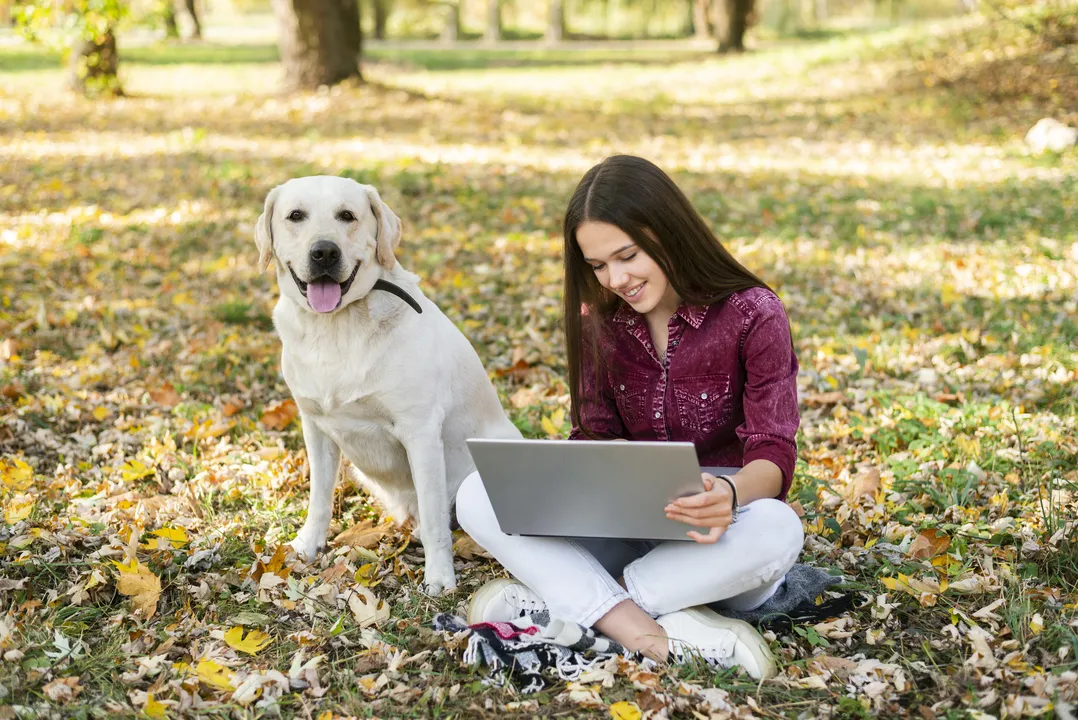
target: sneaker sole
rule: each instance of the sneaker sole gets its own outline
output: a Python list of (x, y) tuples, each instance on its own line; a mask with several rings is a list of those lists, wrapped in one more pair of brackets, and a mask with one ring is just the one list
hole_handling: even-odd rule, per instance
[(744, 645), (752, 650), (752, 654), (761, 672), (760, 680), (765, 680), (777, 675), (777, 670), (774, 658), (765, 641), (757, 630), (751, 625), (744, 621), (723, 616), (711, 610), (695, 608), (687, 608), (682, 611), (701, 623), (715, 628), (731, 630)]
[(493, 597), (500, 593), (509, 585), (518, 584), (515, 580), (503, 578), (488, 582), (475, 592), (469, 602), (467, 610), (467, 624), (472, 625), (491, 621), (482, 617), (482, 612)]

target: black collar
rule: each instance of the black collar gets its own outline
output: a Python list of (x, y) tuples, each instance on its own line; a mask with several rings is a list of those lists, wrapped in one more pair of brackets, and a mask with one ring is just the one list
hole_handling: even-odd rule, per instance
[(374, 284), (372, 289), (377, 289), (384, 290), (399, 297), (411, 306), (417, 313), (422, 314), (422, 309), (418, 302), (413, 298), (404, 290), (395, 284), (383, 279), (378, 279)]

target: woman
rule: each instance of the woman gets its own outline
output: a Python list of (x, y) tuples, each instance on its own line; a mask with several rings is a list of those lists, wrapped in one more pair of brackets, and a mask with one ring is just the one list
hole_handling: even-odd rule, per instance
[(649, 160), (614, 155), (587, 172), (571, 197), (564, 222), (565, 318), (573, 438), (694, 442), (702, 466), (741, 467), (730, 477), (702, 476), (705, 491), (667, 505), (666, 516), (710, 531), (686, 533), (693, 543), (523, 537), (502, 534), (478, 474), (465, 479), (456, 502), (459, 524), (517, 579), (488, 582), (470, 601), (469, 623), (507, 621), (538, 611), (587, 626), (659, 662), (695, 655), (722, 667), (741, 666), (756, 679), (776, 672), (767, 644), (752, 626), (701, 607), (712, 602), (741, 611), (756, 609), (770, 598), (798, 557), (804, 540), (800, 519), (784, 501), (796, 461), (797, 365), (783, 304), (773, 292), (726, 251), (674, 182)]

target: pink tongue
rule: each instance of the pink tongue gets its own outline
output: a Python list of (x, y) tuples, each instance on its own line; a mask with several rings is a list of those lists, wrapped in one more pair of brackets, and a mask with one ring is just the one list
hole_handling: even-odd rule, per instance
[(330, 312), (336, 309), (341, 299), (341, 289), (339, 284), (335, 282), (325, 281), (311, 282), (308, 286), (308, 290), (307, 295), (310, 306), (316, 311), (321, 313)]

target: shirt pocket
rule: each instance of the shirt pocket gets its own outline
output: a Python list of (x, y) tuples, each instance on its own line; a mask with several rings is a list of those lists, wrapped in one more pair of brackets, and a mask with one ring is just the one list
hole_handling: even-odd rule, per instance
[(680, 423), (684, 428), (698, 432), (710, 432), (729, 422), (733, 414), (733, 405), (729, 375), (724, 373), (716, 373), (707, 375), (683, 377), (676, 380), (673, 385), (673, 392), (676, 403)]
[(628, 428), (642, 424), (647, 413), (646, 402), (648, 379), (646, 375), (638, 373), (624, 373), (614, 380), (613, 392), (617, 409), (623, 424)]

